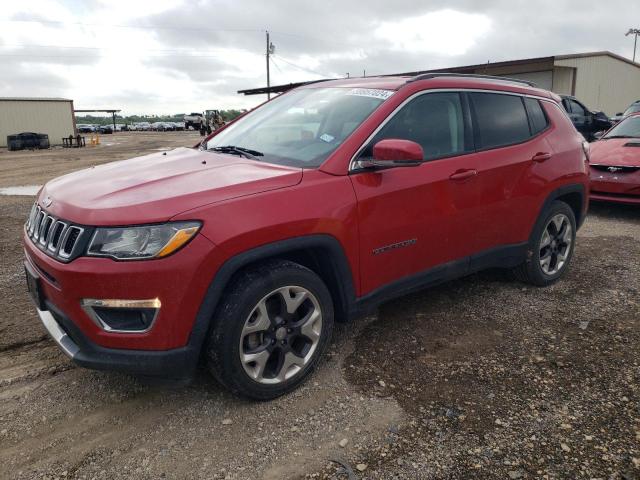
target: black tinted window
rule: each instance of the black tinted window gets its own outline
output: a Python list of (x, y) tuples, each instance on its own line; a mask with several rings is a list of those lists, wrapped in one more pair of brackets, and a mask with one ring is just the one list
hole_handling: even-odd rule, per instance
[(573, 100), (569, 100), (570, 108), (572, 113), (577, 115), (584, 116), (586, 115), (586, 112), (584, 108), (577, 102)]
[(532, 134), (535, 135), (542, 131), (546, 129), (548, 125), (548, 120), (541, 105), (539, 101), (531, 98), (525, 98), (525, 104), (528, 111), (531, 125)]
[(429, 93), (416, 98), (401, 109), (374, 138), (362, 156), (371, 156), (373, 147), (378, 141), (389, 138), (410, 140), (422, 145), (425, 160), (440, 158), (465, 152), (465, 139), (463, 110), (460, 95), (456, 93)]
[(487, 93), (471, 93), (470, 97), (475, 113), (476, 121), (475, 125), (476, 141), (477, 148), (483, 149), (519, 143), (526, 140), (531, 136), (526, 111), (521, 97), (512, 95)]

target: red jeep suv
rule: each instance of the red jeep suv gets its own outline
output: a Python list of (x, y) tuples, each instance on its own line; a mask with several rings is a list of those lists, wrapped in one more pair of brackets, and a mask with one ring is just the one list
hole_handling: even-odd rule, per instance
[(102, 165), (54, 179), (42, 187), (24, 229), (27, 282), (45, 328), (64, 351), (80, 366), (175, 378), (190, 377), (202, 358), (214, 376), (233, 392), (258, 399), (271, 399), (295, 388), (312, 372), (330, 339), (334, 321), (346, 321), (369, 311), (384, 300), (493, 266), (513, 269), (518, 279), (542, 286), (558, 280), (567, 270), (575, 245), (576, 231), (586, 216), (588, 200), (588, 148), (553, 94), (518, 80), (447, 74), (428, 74), (419, 76), (350, 79), (309, 84), (279, 96), (208, 136), (200, 145)]

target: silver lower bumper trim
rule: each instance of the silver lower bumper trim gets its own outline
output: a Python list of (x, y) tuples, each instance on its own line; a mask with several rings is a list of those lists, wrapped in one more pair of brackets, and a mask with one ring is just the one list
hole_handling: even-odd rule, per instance
[(80, 350), (78, 346), (67, 334), (61, 327), (49, 311), (38, 310), (38, 314), (43, 324), (50, 335), (67, 356), (73, 359), (77, 355)]

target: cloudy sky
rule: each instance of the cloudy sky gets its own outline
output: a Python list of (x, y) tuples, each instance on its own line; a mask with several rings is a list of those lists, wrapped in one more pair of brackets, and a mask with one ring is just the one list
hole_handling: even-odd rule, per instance
[(636, 0), (482, 0), (396, 0), (338, 1), (270, 0), (188, 0), (2, 0), (0, 11), (0, 96), (43, 96), (73, 98), (76, 108), (121, 108), (125, 114), (144, 113), (176, 113), (214, 108), (251, 107), (264, 100), (264, 96), (242, 97), (235, 91), (265, 85), (265, 30), (269, 30), (276, 49), (271, 66), (272, 84), (337, 77), (381, 74), (568, 53), (608, 50), (631, 58), (633, 51), (633, 39), (624, 35), (631, 27), (640, 28), (640, 3)]

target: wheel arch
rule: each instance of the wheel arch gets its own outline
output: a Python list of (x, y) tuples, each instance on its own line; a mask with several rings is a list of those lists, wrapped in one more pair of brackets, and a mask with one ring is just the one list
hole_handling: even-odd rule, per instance
[(547, 197), (541, 208), (535, 223), (532, 228), (531, 233), (533, 233), (540, 219), (554, 201), (562, 201), (568, 204), (573, 211), (578, 229), (582, 224), (586, 217), (587, 199), (584, 185), (580, 184), (570, 184), (561, 187), (551, 192)]
[(269, 260), (277, 259), (288, 260), (303, 265), (316, 273), (325, 283), (331, 294), (334, 305), (336, 321), (346, 321), (352, 317), (355, 310), (355, 289), (353, 275), (347, 257), (341, 244), (336, 238), (330, 235), (320, 234), (288, 239), (264, 245), (241, 253), (228, 259), (216, 273), (209, 286), (196, 316), (189, 341), (190, 345), (200, 350), (203, 344), (212, 322), (213, 316), (223, 294), (235, 275), (246, 269)]

